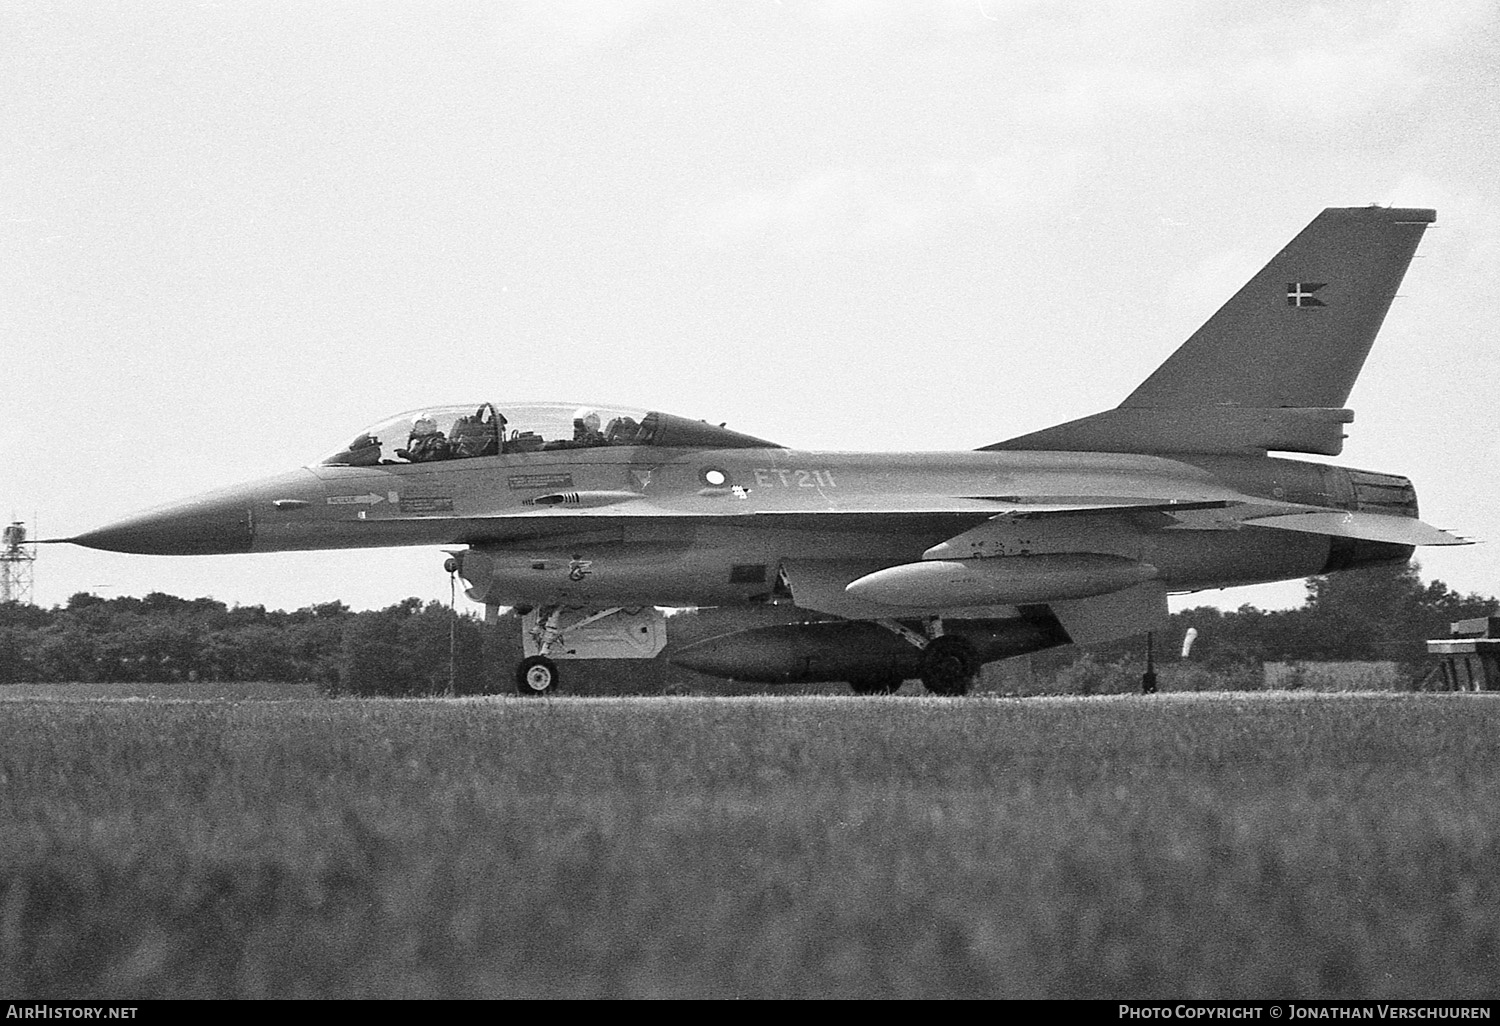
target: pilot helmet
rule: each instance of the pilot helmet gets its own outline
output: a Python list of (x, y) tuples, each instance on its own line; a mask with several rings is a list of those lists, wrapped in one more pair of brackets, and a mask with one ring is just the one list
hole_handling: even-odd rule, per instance
[(581, 422), (584, 427), (592, 431), (598, 431), (601, 423), (600, 417), (597, 411), (591, 408), (584, 407), (575, 411), (573, 416), (574, 422)]
[(437, 426), (435, 421), (426, 413), (421, 413), (414, 420), (411, 434), (419, 436), (431, 435), (437, 432)]

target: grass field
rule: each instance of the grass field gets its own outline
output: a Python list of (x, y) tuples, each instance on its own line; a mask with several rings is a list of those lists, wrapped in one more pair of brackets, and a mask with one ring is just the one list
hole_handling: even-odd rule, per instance
[(17, 997), (810, 997), (1497, 997), (1500, 984), (1500, 702), (1478, 695), (1179, 695), (1082, 699), (606, 699), (417, 701), (56, 699), (4, 690), (0, 714), (0, 994)]

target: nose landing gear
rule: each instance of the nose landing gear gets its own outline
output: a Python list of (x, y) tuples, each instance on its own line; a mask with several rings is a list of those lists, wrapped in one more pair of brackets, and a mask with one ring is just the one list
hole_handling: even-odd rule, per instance
[(560, 676), (557, 664), (547, 656), (551, 648), (560, 641), (566, 632), (561, 626), (561, 606), (548, 606), (539, 611), (536, 628), (533, 635), (539, 654), (524, 658), (516, 667), (516, 681), (518, 693), (528, 697), (538, 697), (549, 696), (559, 689)]
[(523, 617), (523, 628), (531, 655), (517, 664), (515, 677), (518, 694), (530, 697), (553, 695), (560, 689), (560, 674), (557, 661), (549, 657), (555, 652), (559, 658), (650, 658), (660, 651), (666, 641), (660, 613), (649, 607), (645, 609), (614, 607), (601, 609), (544, 605)]
[(536, 655), (522, 660), (517, 666), (516, 675), (517, 690), (522, 695), (530, 697), (546, 696), (554, 692), (558, 687), (559, 675), (556, 663), (544, 655)]

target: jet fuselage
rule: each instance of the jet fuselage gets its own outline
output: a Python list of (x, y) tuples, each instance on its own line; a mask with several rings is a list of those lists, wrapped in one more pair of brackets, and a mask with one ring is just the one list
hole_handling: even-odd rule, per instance
[[(997, 516), (997, 498), (1024, 497), (1024, 509), (1078, 503), (1151, 505), (1126, 517), (1077, 511), (1029, 522), (1023, 513), (998, 554), (1101, 553), (1143, 563), (1172, 591), (1189, 591), (1293, 578), (1410, 555), (1410, 547), (1230, 524), (1189, 529), (1159, 507), (1175, 503), (1192, 510), (1231, 495), (1415, 517), (1416, 497), (1407, 479), (1296, 460), (1247, 456), (1197, 456), (1181, 459), (1115, 453), (977, 452), (876, 454), (763, 448), (676, 451), (638, 447), (604, 447), (544, 453), (505, 454), (462, 461), (365, 466), (316, 466), (155, 509), (76, 539), (93, 547), (157, 554), (261, 552), (406, 545), (472, 546), (461, 562), (470, 598), (492, 604), (724, 604), (772, 599), (789, 584), (812, 593), (822, 575), (843, 584), (869, 570), (922, 559), (924, 551)], [(511, 538), (489, 541), (484, 517), (506, 516)], [(573, 510), (577, 529), (558, 533), (554, 514)], [(527, 534), (526, 514), (546, 515), (547, 529)], [(832, 600), (839, 615), (861, 615), (846, 596)], [(887, 615), (889, 606), (862, 610)]]

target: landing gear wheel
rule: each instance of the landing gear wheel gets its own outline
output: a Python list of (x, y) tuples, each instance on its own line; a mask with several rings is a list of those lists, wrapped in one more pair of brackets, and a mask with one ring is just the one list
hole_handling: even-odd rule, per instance
[(876, 695), (891, 694), (897, 691), (904, 682), (902, 678), (896, 677), (866, 677), (853, 679), (848, 682), (854, 694), (859, 695)]
[(524, 659), (517, 665), (516, 678), (518, 692), (522, 695), (533, 697), (549, 695), (558, 690), (559, 680), (559, 672), (555, 663), (547, 657), (538, 655)]
[(921, 677), (923, 683), (929, 691), (936, 695), (951, 696), (965, 695), (971, 690), (978, 667), (978, 662), (973, 645), (963, 638), (947, 635), (933, 639), (928, 643), (923, 653)]

